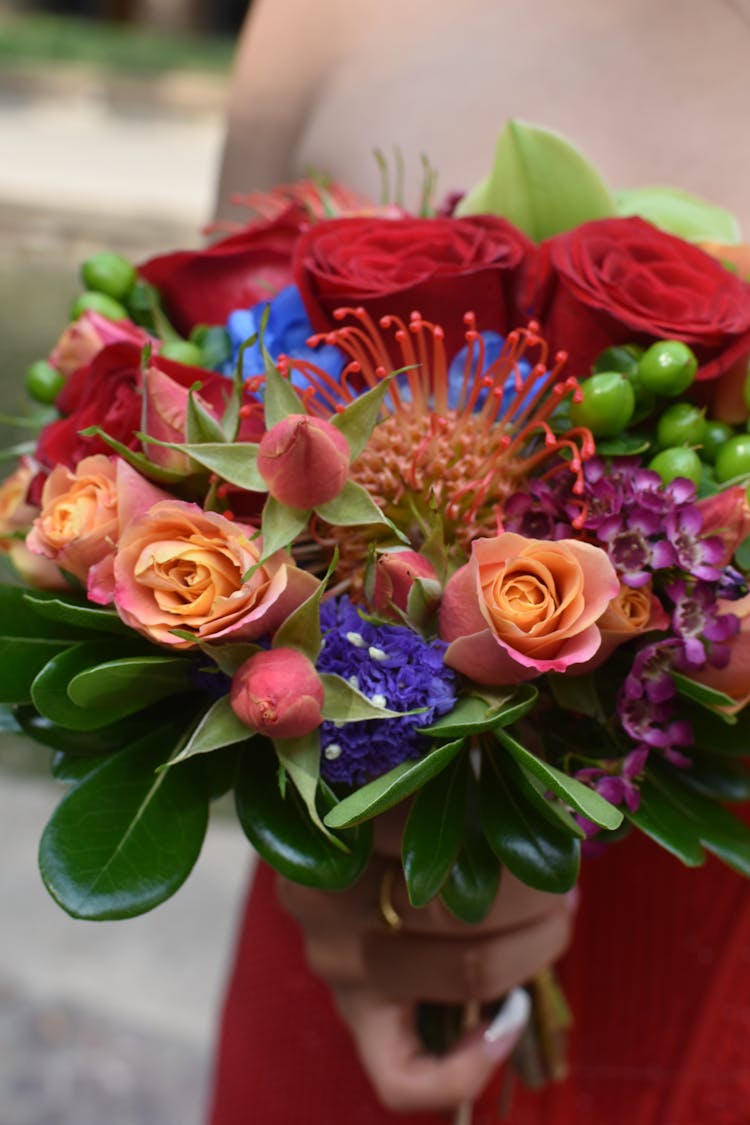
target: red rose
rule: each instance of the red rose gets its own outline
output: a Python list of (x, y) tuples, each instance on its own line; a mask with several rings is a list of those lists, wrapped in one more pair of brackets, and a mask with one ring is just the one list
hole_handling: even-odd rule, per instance
[(608, 346), (624, 343), (650, 344), (656, 339), (678, 339), (692, 347), (699, 361), (698, 380), (712, 379), (729, 371), (750, 354), (750, 288), (700, 249), (635, 217), (593, 221), (542, 243), (530, 301), (552, 348), (568, 351), (571, 374), (586, 375), (597, 355)]
[(311, 227), (298, 241), (294, 256), (294, 276), (314, 329), (324, 332), (338, 325), (332, 314), (338, 306), (364, 307), (374, 319), (390, 314), (407, 321), (412, 310), (444, 328), (448, 357), (464, 346), (463, 314), (468, 311), (476, 313), (478, 327), (504, 333), (529, 319), (516, 301), (520, 271), (536, 251), (527, 238), (502, 218), (481, 215), (464, 218), (398, 218), (358, 217), (330, 220)]
[[(64, 417), (49, 424), (40, 432), (36, 455), (41, 464), (51, 468), (61, 463), (72, 469), (84, 458), (98, 453), (111, 453), (110, 447), (98, 436), (83, 437), (79, 431), (97, 424), (109, 435), (132, 449), (140, 448), (135, 433), (141, 429), (142, 405), (142, 374), (141, 347), (124, 341), (104, 347), (89, 364), (74, 372), (57, 398), (56, 406)], [(201, 396), (214, 410), (219, 417), (223, 411), (230, 384), (224, 377), (204, 369), (186, 365), (156, 355), (151, 358), (151, 364), (184, 387), (190, 387), (197, 382), (201, 383)]]
[(292, 282), (291, 263), (292, 252), (302, 225), (308, 221), (306, 212), (300, 205), (292, 205), (272, 220), (252, 223), (245, 229), (202, 250), (175, 252), (153, 258), (138, 266), (140, 275), (160, 291), (166, 312), (176, 329), (186, 336), (197, 323), (223, 324), (234, 309), (251, 307), (262, 300), (266, 300)]

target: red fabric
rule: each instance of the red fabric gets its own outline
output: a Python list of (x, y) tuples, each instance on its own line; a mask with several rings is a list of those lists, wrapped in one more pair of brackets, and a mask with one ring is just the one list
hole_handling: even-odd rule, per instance
[[(692, 872), (642, 837), (635, 836), (585, 864), (575, 942), (563, 966), (563, 979), (576, 1019), (571, 1042), (571, 1078), (536, 1095), (518, 1088), (508, 1119), (512, 1125), (750, 1125), (750, 895), (744, 880), (716, 862)], [(224, 1014), (211, 1125), (445, 1125), (447, 1119), (438, 1115), (392, 1115), (378, 1106), (359, 1065), (324, 985), (305, 968), (299, 932), (275, 902), (272, 873), (261, 865), (248, 903)], [(476, 1107), (473, 1125), (496, 1125), (497, 1082)]]

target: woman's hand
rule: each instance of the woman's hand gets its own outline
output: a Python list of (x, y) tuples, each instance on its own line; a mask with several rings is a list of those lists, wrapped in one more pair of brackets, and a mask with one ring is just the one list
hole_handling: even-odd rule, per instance
[(397, 1112), (442, 1109), (476, 1098), (499, 1062), (508, 1057), (524, 1027), (508, 1028), (500, 1038), (489, 1042), (483, 1036), (487, 1023), (462, 1038), (445, 1056), (427, 1054), (416, 1032), (415, 1009), (419, 1002), (458, 1004), (495, 1001), (551, 964), (565, 951), (570, 940), (574, 902), (571, 896), (558, 896), (531, 890), (504, 870), (499, 894), (486, 920), (472, 927), (456, 920), (437, 900), (418, 910), (410, 906), (402, 876), (393, 877), (389, 900), (401, 921), (398, 931), (388, 927), (379, 908), (381, 887), (386, 871), (396, 872), (401, 818), (386, 817), (377, 825), (375, 854), (363, 878), (347, 892), (325, 893), (279, 879), (280, 901), (302, 926), (309, 964), (332, 988), (339, 1010), (350, 1028), (362, 1062), (382, 1103)]

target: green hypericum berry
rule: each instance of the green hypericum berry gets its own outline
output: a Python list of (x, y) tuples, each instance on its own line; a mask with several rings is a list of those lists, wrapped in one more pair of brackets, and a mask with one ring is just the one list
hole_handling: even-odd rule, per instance
[(132, 289), (136, 279), (136, 271), (132, 264), (123, 256), (110, 252), (99, 252), (90, 257), (81, 265), (81, 276), (87, 289), (100, 292), (120, 301), (125, 300)]
[(691, 403), (679, 402), (668, 407), (662, 414), (657, 423), (657, 440), (660, 446), (669, 447), (683, 445), (695, 446), (703, 444), (706, 427), (705, 411)]
[(722, 483), (750, 473), (750, 434), (736, 434), (724, 443), (717, 453), (715, 463), (715, 473), (717, 481)]
[(40, 360), (31, 364), (28, 368), (25, 375), (25, 384), (27, 392), (31, 398), (38, 402), (46, 404), (53, 404), (62, 388), (65, 381), (60, 372), (45, 360)]
[(634, 344), (611, 346), (599, 354), (594, 363), (593, 368), (594, 373), (616, 371), (631, 375), (637, 371), (639, 361), (644, 349)]
[(726, 423), (716, 420), (708, 419), (706, 423), (701, 448), (698, 452), (704, 461), (710, 464), (714, 463), (720, 449), (728, 440), (734, 436), (734, 429)]
[(159, 354), (163, 357), (188, 365), (197, 366), (203, 366), (203, 354), (201, 349), (191, 342), (183, 340), (165, 342), (161, 347)]
[(638, 379), (643, 386), (657, 394), (667, 397), (678, 397), (693, 383), (698, 366), (697, 358), (689, 347), (680, 341), (658, 341), (652, 345), (640, 359), (638, 367)]
[(702, 465), (700, 459), (695, 451), (684, 446), (664, 449), (652, 459), (648, 467), (658, 473), (665, 485), (677, 478), (686, 478), (694, 483), (697, 487), (701, 479), (702, 471)]
[(581, 382), (580, 387), (583, 396), (581, 402), (572, 402), (570, 406), (570, 415), (573, 425), (589, 428), (594, 437), (613, 437), (625, 429), (632, 418), (635, 406), (635, 396), (632, 385), (626, 376), (619, 372), (601, 372)]
[(123, 305), (113, 298), (101, 292), (93, 291), (85, 291), (76, 299), (71, 308), (71, 319), (76, 320), (87, 310), (94, 311), (111, 320), (121, 320), (127, 318), (127, 312)]

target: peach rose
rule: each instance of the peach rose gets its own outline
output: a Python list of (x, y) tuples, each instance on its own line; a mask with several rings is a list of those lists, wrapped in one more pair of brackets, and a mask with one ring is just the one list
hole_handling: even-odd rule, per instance
[(45, 482), (42, 493), (40, 513), (26, 539), (29, 551), (55, 561), (60, 568), (71, 574), (85, 585), (91, 567), (113, 551), (118, 533), (116, 467), (112, 458), (100, 454), (85, 458), (72, 470), (63, 465), (56, 466)]
[(34, 465), (26, 458), (22, 458), (17, 468), (0, 484), (0, 552), (6, 554), (19, 575), (30, 585), (41, 589), (63, 590), (70, 587), (54, 562), (30, 552), (23, 538), (40, 512), (37, 507), (27, 502), (28, 489), (37, 471)]
[(719, 612), (733, 614), (739, 618), (740, 624), (739, 632), (729, 640), (730, 658), (726, 666), (722, 668), (707, 666), (699, 672), (690, 671), (690, 678), (711, 688), (725, 693), (735, 701), (733, 706), (727, 707), (726, 711), (731, 714), (739, 712), (750, 702), (750, 593), (737, 601), (719, 601)]
[(607, 554), (598, 547), (572, 539), (553, 541), (529, 539), (514, 533), (506, 533), (473, 542), (471, 560), (448, 580), (440, 610), (440, 636), (450, 643), (445, 658), (447, 664), (477, 682), (496, 685), (517, 683), (548, 671), (564, 672), (569, 667), (592, 659), (602, 642), (597, 622), (621, 586)]
[(261, 558), (261, 548), (254, 529), (238, 524), (215, 512), (204, 512), (198, 505), (176, 500), (167, 500), (157, 504), (123, 531), (114, 562), (115, 604), (124, 622), (159, 644), (188, 649), (195, 643), (175, 636), (170, 630), (189, 631), (197, 641), (250, 640), (275, 633), (284, 620), (318, 587), (318, 579), (294, 565), (284, 551), (278, 551), (243, 582), (243, 577)]
[(596, 623), (601, 635), (601, 646), (590, 661), (575, 671), (587, 672), (601, 666), (616, 648), (647, 632), (668, 629), (671, 620), (658, 598), (653, 594), (650, 584), (636, 589), (621, 584), (618, 592)]

